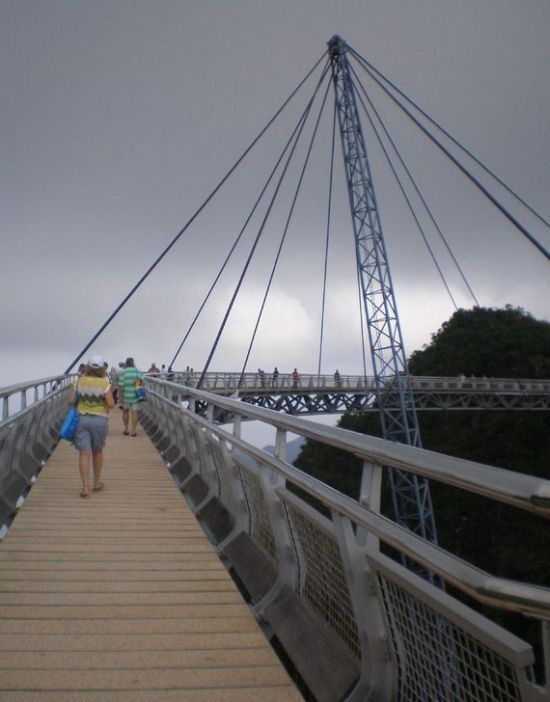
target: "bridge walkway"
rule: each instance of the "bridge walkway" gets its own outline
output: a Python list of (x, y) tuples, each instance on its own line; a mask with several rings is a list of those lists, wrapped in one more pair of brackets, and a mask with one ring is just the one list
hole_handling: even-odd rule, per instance
[(80, 485), (76, 450), (62, 441), (43, 470), (0, 547), (0, 702), (233, 702), (290, 702), (302, 699), (171, 478), (147, 436), (123, 437), (120, 412), (114, 409), (105, 453), (104, 490), (86, 499), (79, 498)]

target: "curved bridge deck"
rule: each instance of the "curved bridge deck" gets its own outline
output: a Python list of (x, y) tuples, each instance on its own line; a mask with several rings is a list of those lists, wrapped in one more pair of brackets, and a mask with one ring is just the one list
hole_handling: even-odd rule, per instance
[(8, 702), (152, 702), (285, 702), (302, 699), (257, 624), (253, 616), (170, 477), (147, 436), (123, 437), (119, 410), (112, 411), (111, 430), (105, 452), (104, 491), (81, 500), (76, 451), (64, 441), (59, 445), (30, 493), (0, 548), (0, 700)]

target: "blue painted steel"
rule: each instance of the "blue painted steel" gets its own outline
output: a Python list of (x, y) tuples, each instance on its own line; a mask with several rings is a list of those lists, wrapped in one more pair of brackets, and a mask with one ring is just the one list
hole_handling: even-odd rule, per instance
[[(420, 436), (412, 389), (409, 381), (406, 358), (388, 260), (366, 147), (357, 107), (355, 90), (347, 57), (347, 44), (336, 34), (328, 43), (347, 182), (356, 247), (357, 268), (364, 302), (377, 399), (384, 438), (414, 446), (421, 446)], [(390, 477), (393, 507), (396, 520), (402, 525), (433, 542), (437, 540), (429, 487), (425, 479), (397, 470), (391, 470)]]

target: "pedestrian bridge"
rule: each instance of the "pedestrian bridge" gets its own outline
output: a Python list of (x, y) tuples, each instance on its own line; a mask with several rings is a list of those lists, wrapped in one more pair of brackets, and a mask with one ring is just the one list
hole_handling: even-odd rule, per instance
[[(291, 414), (312, 414), (346, 412), (351, 410), (364, 411), (378, 411), (379, 390), (373, 377), (357, 375), (343, 375), (301, 374), (298, 381), (293, 378), (291, 373), (280, 373), (275, 376), (271, 373), (205, 373), (202, 377), (194, 373), (180, 372), (169, 376), (176, 382), (191, 386), (199, 384), (202, 389), (221, 395), (237, 395), (244, 402)], [(517, 410), (538, 410), (550, 408), (550, 380), (480, 378), (460, 376), (456, 377), (442, 377), (408, 376), (417, 410), (462, 410), (466, 409)], [(394, 398), (392, 377), (382, 379), (383, 388), (390, 398)]]
[[(99, 700), (274, 700), (311, 699), (328, 702), (347, 700), (498, 702), (550, 700), (550, 588), (493, 576), (406, 530), (380, 514), (381, 475), (388, 469), (407, 471), (530, 512), (534, 523), (546, 528), (550, 510), (550, 481), (491, 467), (315, 423), (218, 394), (158, 378), (147, 379), (147, 401), (141, 405), (140, 419), (148, 437), (122, 437), (117, 410), (113, 411), (105, 469), (106, 491), (80, 501), (76, 454), (55, 436), (65, 411), (68, 375), (2, 390), (4, 414), (0, 427), (0, 620), (0, 701)], [(297, 434), (341, 449), (363, 460), (363, 473), (358, 502), (334, 490), (285, 462), (287, 440)], [(479, 603), (539, 622), (540, 645), (522, 640), (476, 610)], [(255, 420), (273, 429), (274, 456), (242, 440), (242, 421)], [(270, 640), (287, 665), (286, 672), (266, 643)], [(217, 421), (230, 416), (230, 425)]]

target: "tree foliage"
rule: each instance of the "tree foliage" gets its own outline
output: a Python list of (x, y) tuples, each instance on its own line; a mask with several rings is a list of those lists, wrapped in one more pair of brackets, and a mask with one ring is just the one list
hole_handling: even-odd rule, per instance
[(481, 377), (528, 378), (533, 379), (550, 378), (550, 323), (537, 320), (521, 309), (508, 306), (503, 309), (494, 309), (477, 307), (471, 310), (459, 310), (434, 334), (430, 345), (412, 354), (409, 361), (409, 372), (414, 375), (455, 376), (461, 375)]
[[(550, 528), (547, 520), (522, 510), (433, 481), (430, 486), (439, 544), (449, 551), (494, 575), (550, 587)], [(507, 307), (503, 309), (458, 310), (433, 336), (428, 346), (412, 354), (410, 361), (410, 372), (415, 375), (532, 378), (550, 378), (550, 323), (537, 320), (522, 310)], [(423, 446), (431, 450), (489, 465), (550, 479), (550, 411), (419, 411), (419, 422)], [(299, 467), (354, 498), (358, 498), (362, 464), (356, 457), (333, 448), (307, 441), (295, 463)], [(542, 677), (540, 631), (538, 622), (500, 610), (496, 611), (471, 601), (461, 593), (455, 591), (455, 595), (534, 646), (536, 653), (536, 674)], [(340, 427), (380, 437), (380, 422), (376, 413), (345, 414), (339, 423)], [(382, 498), (382, 511), (389, 515), (389, 496), (386, 482)]]
[[(504, 309), (477, 308), (457, 311), (432, 337), (430, 345), (411, 355), (410, 370), (414, 375), (442, 376), (467, 375), (494, 377), (550, 378), (550, 324), (535, 319), (521, 309), (508, 307)], [(440, 484), (432, 484), (431, 491), (440, 544), (457, 555), (496, 575), (550, 585), (549, 530), (547, 521), (520, 510)], [(476, 411), (418, 412), (423, 446), (428, 449), (473, 461), (550, 479), (550, 413), (540, 411)], [(361, 472), (360, 461), (344, 452), (307, 441), (295, 465), (357, 499)], [(338, 426), (373, 435), (381, 435), (377, 414), (344, 414)]]

